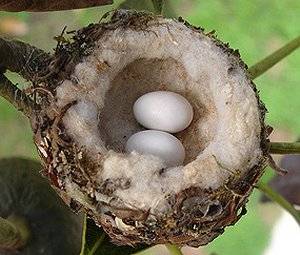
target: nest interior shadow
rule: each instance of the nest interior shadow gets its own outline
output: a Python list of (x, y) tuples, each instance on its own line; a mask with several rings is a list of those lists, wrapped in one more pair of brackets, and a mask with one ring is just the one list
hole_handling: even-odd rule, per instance
[[(105, 145), (115, 151), (124, 152), (126, 142), (130, 136), (145, 129), (137, 123), (133, 115), (133, 104), (139, 97), (149, 92), (161, 90), (172, 91), (183, 95), (192, 103), (195, 113), (193, 121), (186, 131), (175, 134), (182, 142), (187, 150), (187, 156), (185, 164), (194, 159), (210, 140), (213, 136), (214, 131), (213, 129), (201, 136), (201, 129), (198, 128), (200, 124), (205, 122), (204, 120), (206, 115), (211, 115), (215, 114), (215, 107), (211, 104), (209, 108), (201, 104), (201, 99), (194, 95), (192, 88), (188, 89), (190, 84), (187, 73), (183, 65), (174, 59), (170, 58), (164, 59), (157, 59), (138, 59), (129, 64), (116, 75), (112, 82), (111, 87), (107, 93), (105, 98), (104, 107), (99, 117), (100, 120), (99, 125), (100, 133), (105, 142)], [(176, 74), (177, 79), (174, 79), (174, 74)]]

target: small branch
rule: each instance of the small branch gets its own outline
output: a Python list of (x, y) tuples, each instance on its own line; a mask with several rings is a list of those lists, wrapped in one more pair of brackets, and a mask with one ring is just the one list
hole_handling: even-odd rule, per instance
[(105, 233), (101, 234), (101, 235), (99, 239), (98, 239), (92, 247), (92, 248), (88, 254), (88, 255), (92, 255), (96, 254), (96, 252), (104, 240), (105, 238)]
[(11, 41), (0, 38), (0, 71), (4, 72), (7, 69), (11, 71), (19, 74), (28, 80), (34, 81), (37, 75), (40, 71), (45, 69), (48, 65), (50, 61), (50, 55), (46, 53), (42, 50), (28, 44), (18, 41)]
[(113, 0), (45, 0), (41, 1), (33, 0), (0, 0), (0, 10), (5, 11), (17, 12), (24, 11), (50, 11), (67, 10), (85, 8), (111, 4), (113, 3)]
[(300, 212), (295, 209), (293, 205), (292, 205), (285, 199), (279, 194), (269, 187), (268, 185), (261, 182), (257, 184), (257, 188), (261, 191), (272, 200), (278, 204), (292, 215), (295, 219), (300, 226)]
[(183, 255), (183, 254), (180, 249), (181, 248), (179, 248), (176, 246), (171, 244), (167, 244), (165, 245), (171, 255)]
[(0, 96), (4, 97), (7, 101), (13, 105), (17, 110), (21, 111), (24, 115), (28, 117), (32, 117), (33, 112), (37, 107), (35, 104), (23, 91), (19, 89), (7, 79), (4, 75), (0, 73)]
[(87, 216), (85, 213), (84, 218), (82, 232), (81, 246), (81, 250), (80, 255), (84, 255), (85, 251), (86, 240), (87, 226)]
[(249, 68), (248, 71), (252, 80), (258, 77), (276, 64), (281, 60), (287, 56), (299, 47), (300, 47), (300, 36), (299, 36), (287, 44), (270, 55), (264, 59)]
[(271, 142), (269, 144), (269, 152), (272, 154), (300, 154), (300, 142), (289, 143)]
[(0, 217), (0, 249), (3, 249), (16, 250), (24, 246), (27, 242), (29, 238), (29, 231), (27, 225), (22, 219), (15, 217), (13, 217), (6, 219)]

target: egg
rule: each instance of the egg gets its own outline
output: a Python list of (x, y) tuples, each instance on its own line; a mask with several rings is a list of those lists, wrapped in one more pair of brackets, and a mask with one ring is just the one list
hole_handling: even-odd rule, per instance
[(129, 138), (126, 144), (126, 152), (131, 153), (129, 152), (135, 151), (142, 154), (154, 155), (160, 158), (165, 162), (168, 167), (172, 167), (182, 165), (184, 161), (185, 157), (185, 150), (181, 142), (174, 136), (168, 133), (162, 131), (152, 130), (145, 130), (147, 131), (142, 131), (134, 134)]
[(168, 91), (154, 91), (146, 94), (137, 99), (133, 107), (133, 112), (136, 119), (141, 125), (149, 129), (152, 129), (164, 131), (171, 133), (175, 133), (183, 130), (189, 126), (193, 118), (193, 109), (190, 103), (182, 96), (176, 93)]

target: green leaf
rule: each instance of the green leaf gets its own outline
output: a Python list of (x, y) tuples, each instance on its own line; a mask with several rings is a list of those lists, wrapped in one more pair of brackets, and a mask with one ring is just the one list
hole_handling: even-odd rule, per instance
[(155, 10), (157, 14), (162, 14), (162, 12), (164, 1), (162, 0), (152, 0), (153, 5)]
[(144, 245), (134, 247), (128, 246), (118, 246), (112, 243), (109, 237), (105, 233), (102, 229), (97, 226), (96, 225), (93, 220), (89, 219), (86, 216), (83, 228), (82, 249), (80, 255), (128, 255), (136, 253), (148, 248)]

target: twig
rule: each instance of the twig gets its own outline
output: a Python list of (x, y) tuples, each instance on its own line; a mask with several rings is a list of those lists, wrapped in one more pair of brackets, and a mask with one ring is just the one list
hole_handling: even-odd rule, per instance
[(287, 170), (282, 168), (276, 164), (276, 163), (272, 157), (273, 156), (269, 155), (268, 164), (270, 168), (271, 168), (280, 175), (282, 175), (282, 176), (288, 173), (288, 171)]
[(10, 219), (5, 219), (1, 217), (0, 218), (0, 250), (2, 249), (15, 250), (20, 248), (24, 246), (28, 240), (29, 236), (29, 231), (25, 222), (19, 218), (13, 217)]
[(183, 254), (180, 249), (181, 248), (179, 248), (176, 246), (171, 244), (167, 244), (165, 245), (171, 255), (183, 255)]
[(37, 105), (21, 90), (19, 89), (7, 79), (4, 75), (0, 73), (0, 96), (4, 97), (7, 101), (13, 105), (17, 110), (21, 111), (24, 115), (28, 117), (32, 117), (33, 112), (38, 109)]
[(271, 142), (269, 145), (269, 152), (273, 154), (300, 154), (300, 142), (288, 143), (275, 142)]
[(92, 255), (96, 254), (97, 249), (98, 249), (104, 240), (105, 238), (105, 233), (104, 233), (102, 234), (101, 234), (100, 238), (97, 240), (88, 254), (88, 255)]
[(269, 69), (291, 53), (299, 47), (300, 47), (300, 36), (293, 40), (288, 43), (284, 46), (273, 53), (254, 65), (249, 68), (248, 71), (252, 80), (258, 77)]
[(0, 10), (16, 12), (21, 11), (48, 11), (67, 10), (85, 8), (111, 4), (113, 3), (113, 0), (45, 0), (41, 1), (31, 0), (0, 0)]
[(87, 217), (85, 213), (84, 218), (82, 232), (81, 246), (81, 250), (80, 255), (84, 255), (86, 243), (86, 239), (87, 225)]
[(11, 41), (0, 38), (0, 71), (4, 72), (7, 69), (11, 71), (19, 74), (28, 80), (34, 81), (36, 77), (37, 73), (38, 73), (42, 70), (46, 69), (50, 61), (50, 55), (42, 50), (23, 42), (17, 41)]
[(272, 200), (277, 203), (283, 208), (289, 212), (295, 219), (300, 226), (300, 212), (295, 209), (290, 203), (279, 194), (269, 187), (267, 184), (261, 182), (257, 184), (257, 188), (261, 191)]

